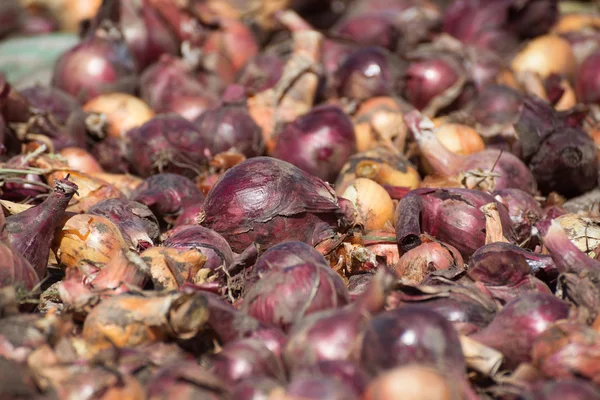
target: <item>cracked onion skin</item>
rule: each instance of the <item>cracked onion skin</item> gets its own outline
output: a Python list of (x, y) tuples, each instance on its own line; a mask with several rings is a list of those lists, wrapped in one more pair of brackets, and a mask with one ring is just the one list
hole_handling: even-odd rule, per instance
[(240, 253), (252, 243), (258, 244), (263, 250), (281, 242), (293, 240), (315, 245), (326, 239), (333, 237), (336, 231), (349, 228), (353, 223), (345, 216), (339, 201), (331, 187), (320, 179), (307, 173), (284, 161), (267, 157), (257, 157), (245, 161), (228, 170), (208, 193), (204, 203), (204, 225), (222, 235), (228, 242), (234, 252)]

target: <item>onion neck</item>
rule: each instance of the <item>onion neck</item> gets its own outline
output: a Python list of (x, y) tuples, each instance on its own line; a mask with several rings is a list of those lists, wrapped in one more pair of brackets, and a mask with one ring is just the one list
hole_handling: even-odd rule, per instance
[(589, 257), (581, 251), (570, 241), (559, 222), (553, 220), (544, 238), (544, 244), (549, 250), (559, 272), (564, 273), (570, 272), (575, 273), (580, 273), (586, 270), (600, 270), (600, 262)]
[(431, 120), (423, 115), (418, 110), (414, 110), (405, 115), (404, 119), (406, 124), (412, 132), (422, 154), (427, 160), (436, 173), (442, 174), (448, 176), (454, 176), (463, 171), (467, 158), (456, 154), (447, 149), (438, 139), (434, 133), (435, 126)]

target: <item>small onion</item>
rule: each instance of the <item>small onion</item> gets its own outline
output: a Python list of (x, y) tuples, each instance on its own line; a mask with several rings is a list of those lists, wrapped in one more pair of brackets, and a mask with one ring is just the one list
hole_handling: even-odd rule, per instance
[(344, 192), (342, 197), (351, 201), (357, 209), (365, 229), (370, 230), (375, 230), (383, 228), (386, 223), (393, 223), (394, 209), (394, 204), (389, 194), (382, 186), (371, 180), (366, 178), (357, 178)]
[(511, 68), (518, 73), (529, 71), (539, 74), (542, 78), (546, 78), (552, 74), (558, 74), (565, 75), (572, 79), (576, 76), (577, 61), (569, 43), (564, 39), (555, 35), (544, 35), (531, 40), (511, 61)]
[(83, 110), (87, 112), (93, 112), (102, 114), (106, 117), (107, 123), (107, 132), (109, 136), (121, 137), (126, 132), (131, 129), (142, 125), (153, 117), (154, 113), (147, 104), (138, 98), (126, 93), (109, 93), (102, 94), (92, 99), (83, 105)]

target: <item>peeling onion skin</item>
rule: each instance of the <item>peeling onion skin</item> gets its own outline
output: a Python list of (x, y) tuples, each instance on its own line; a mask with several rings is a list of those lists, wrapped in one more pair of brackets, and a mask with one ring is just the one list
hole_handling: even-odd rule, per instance
[(204, 204), (205, 219), (202, 225), (214, 230), (226, 239), (234, 252), (240, 253), (252, 243), (257, 243), (263, 250), (283, 241), (296, 240), (313, 245), (333, 236), (338, 229), (348, 229), (348, 222), (344, 218), (340, 204), (331, 187), (319, 179), (286, 162), (272, 158), (257, 157), (245, 161), (228, 170), (213, 187), (207, 195)]
[(19, 253), (15, 251), (7, 244), (0, 240), (0, 289), (9, 286), (13, 286), (18, 289), (23, 288), (27, 290), (32, 290), (39, 282), (38, 274), (27, 260)]

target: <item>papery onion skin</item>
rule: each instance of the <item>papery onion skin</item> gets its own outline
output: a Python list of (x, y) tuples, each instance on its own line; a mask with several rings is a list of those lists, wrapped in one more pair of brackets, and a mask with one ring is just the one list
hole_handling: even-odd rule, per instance
[(342, 197), (352, 202), (356, 208), (360, 217), (362, 225), (368, 230), (375, 230), (383, 228), (387, 224), (392, 223), (395, 209), (393, 201), (385, 189), (380, 185), (370, 179), (364, 178), (358, 178), (343, 192)]
[(464, 374), (466, 367), (458, 335), (451, 323), (435, 312), (420, 306), (412, 305), (385, 312), (374, 317), (367, 326), (363, 339), (361, 353), (361, 361), (369, 373), (376, 375), (391, 369), (413, 363), (434, 366), (441, 372), (448, 373)]
[(243, 309), (250, 315), (266, 323), (274, 324), (286, 330), (296, 321), (305, 316), (318, 311), (339, 307), (349, 303), (348, 293), (339, 276), (330, 267), (308, 262), (305, 262), (283, 268), (271, 270), (252, 286), (244, 299)]
[(22, 254), (35, 270), (40, 278), (45, 277), (50, 249), (55, 230), (64, 214), (69, 202), (77, 190), (77, 185), (67, 179), (56, 181), (52, 192), (48, 198), (42, 203), (18, 214), (6, 218), (4, 229), (8, 236), (8, 241), (16, 252)]
[(248, 61), (240, 73), (236, 83), (243, 85), (251, 95), (261, 92), (273, 87), (279, 80), (282, 74), (284, 63), (278, 56), (270, 54), (260, 53)]
[(205, 219), (203, 225), (216, 231), (226, 239), (234, 252), (241, 252), (254, 242), (266, 249), (277, 243), (290, 240), (298, 240), (314, 245), (334, 235), (336, 229), (347, 229), (348, 221), (343, 218), (339, 202), (332, 190), (326, 183), (286, 162), (272, 158), (257, 157), (245, 161), (228, 170), (215, 185), (207, 195), (204, 204)]
[(276, 145), (272, 153), (273, 157), (279, 158), (292, 164), (305, 171), (326, 181), (333, 182), (348, 159), (356, 150), (356, 138), (352, 122), (341, 108), (334, 106), (325, 105), (316, 107), (285, 126), (278, 134)]
[(512, 188), (514, 189), (504, 189), (493, 192), (494, 197), (506, 206), (518, 241), (522, 242), (531, 237), (533, 227), (542, 217), (542, 210), (538, 202), (532, 196), (521, 190)]
[(32, 290), (39, 282), (38, 274), (28, 261), (20, 254), (14, 250), (7, 244), (1, 241), (0, 242), (0, 288), (11, 286), (18, 288), (23, 288), (27, 290)]
[(390, 94), (392, 81), (391, 72), (392, 68), (385, 53), (381, 49), (374, 47), (360, 49), (349, 55), (345, 60), (338, 68), (336, 72), (337, 91), (339, 96), (359, 101), (378, 96), (384, 96)]

